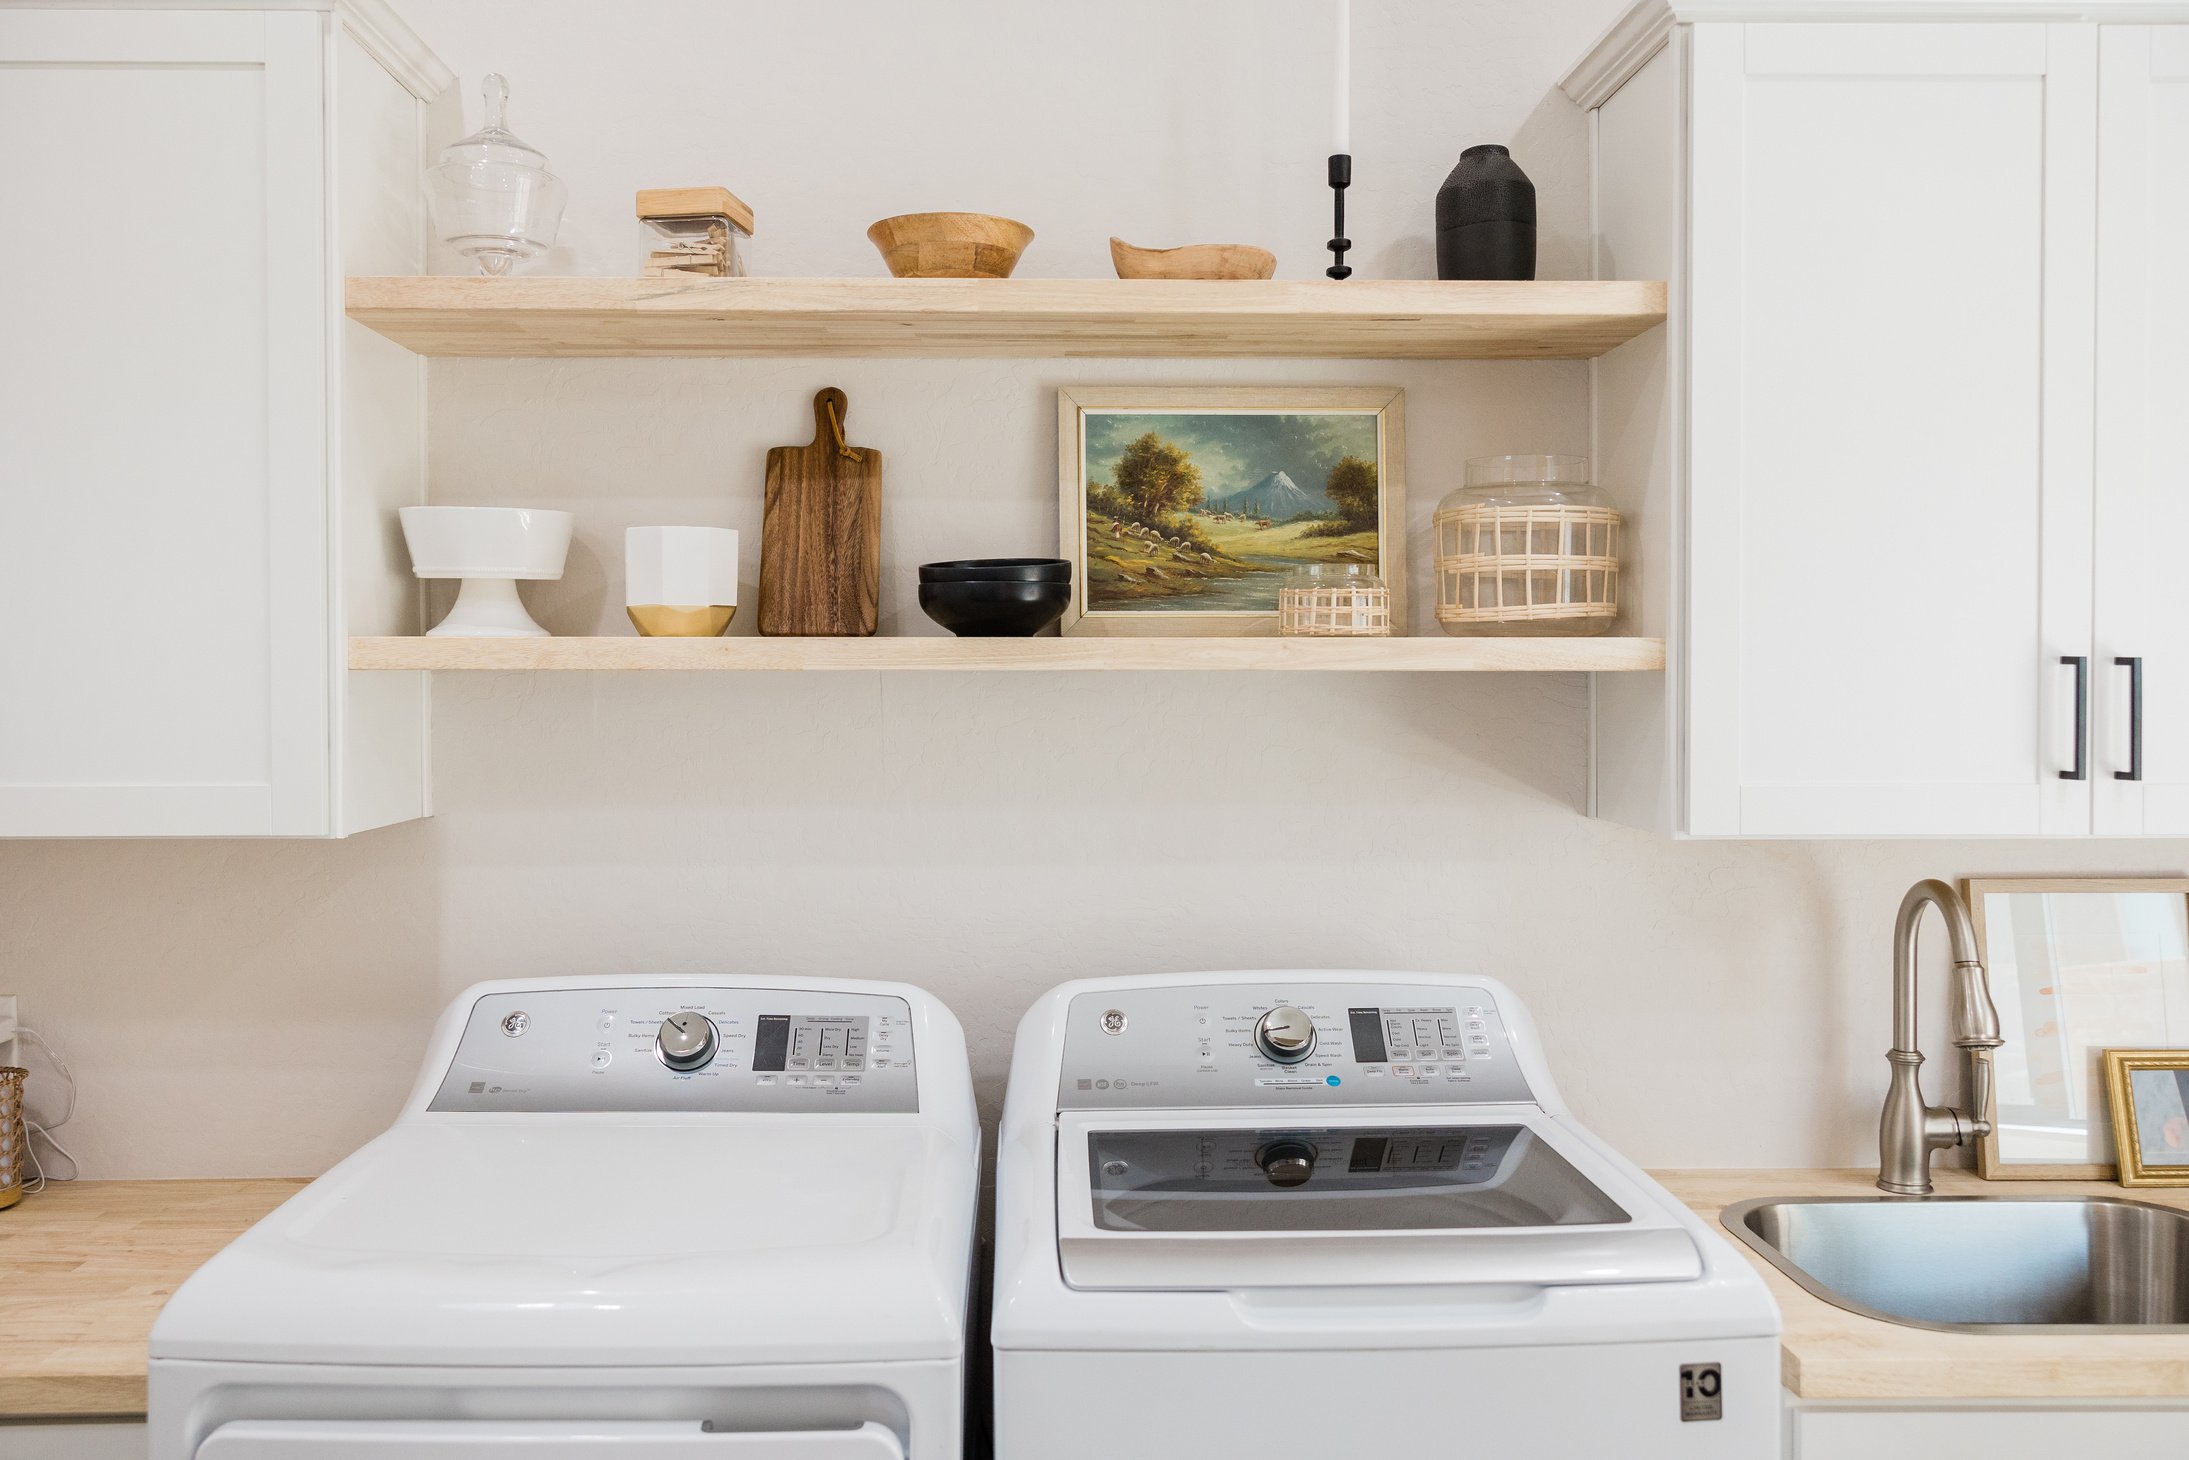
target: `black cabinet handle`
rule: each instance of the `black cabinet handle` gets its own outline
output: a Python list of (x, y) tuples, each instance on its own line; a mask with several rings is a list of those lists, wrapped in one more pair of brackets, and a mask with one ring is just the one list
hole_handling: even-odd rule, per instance
[(2075, 670), (2074, 766), (2072, 770), (2058, 772), (2061, 780), (2078, 781), (2087, 779), (2088, 769), (2089, 727), (2088, 674), (2089, 662), (2087, 656), (2062, 656), (2060, 663)]
[(2130, 673), (2129, 689), (2130, 755), (2128, 770), (2114, 772), (2114, 779), (2126, 781), (2140, 781), (2143, 777), (2142, 767), (2143, 731), (2143, 662), (2141, 656), (2133, 657), (2117, 657), (2113, 663), (2118, 667), (2126, 667)]

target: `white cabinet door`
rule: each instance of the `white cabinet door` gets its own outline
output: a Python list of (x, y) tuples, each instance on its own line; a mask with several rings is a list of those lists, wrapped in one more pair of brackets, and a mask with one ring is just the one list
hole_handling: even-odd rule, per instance
[[(2189, 405), (2189, 275), (2183, 255), (2189, 244), (2189, 26), (2107, 26), (2101, 30), (2099, 197), (2096, 618), (2096, 829), (2100, 835), (2189, 835), (2189, 576), (2181, 556), (2189, 537), (2189, 467), (2182, 450), (2182, 424)], [(2137, 676), (2142, 678), (2140, 728), (2130, 710)]]
[(1687, 831), (1712, 836), (2080, 834), (2090, 830), (2090, 780), (2062, 780), (2074, 767), (2074, 672), (2060, 660), (2091, 655), (2091, 386), (2096, 34), (2087, 24), (1701, 24), (1692, 28)]
[(0, 13), (0, 323), (0, 835), (317, 833), (328, 831), (330, 656), (327, 506), (327, 255), (323, 105), (324, 16), (312, 12), (5, 10)]

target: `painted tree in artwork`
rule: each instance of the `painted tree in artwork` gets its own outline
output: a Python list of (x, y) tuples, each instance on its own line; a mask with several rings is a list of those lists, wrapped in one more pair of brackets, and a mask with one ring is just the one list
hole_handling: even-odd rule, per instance
[(1114, 467), (1115, 488), (1146, 520), (1158, 522), (1203, 500), (1200, 472), (1186, 451), (1150, 431), (1130, 443), (1120, 455)]
[(1356, 530), (1375, 528), (1378, 520), (1379, 483), (1376, 465), (1358, 456), (1348, 455), (1340, 460), (1331, 470), (1325, 486), (1325, 494), (1338, 509), (1345, 524)]

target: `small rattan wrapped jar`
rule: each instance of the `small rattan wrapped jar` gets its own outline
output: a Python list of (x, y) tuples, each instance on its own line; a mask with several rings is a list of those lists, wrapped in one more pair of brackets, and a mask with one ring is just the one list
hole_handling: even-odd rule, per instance
[(0, 1067), (0, 1210), (10, 1207), (21, 1199), (27, 1179), (27, 1155), (23, 1100), (24, 1084), (28, 1072), (19, 1067)]
[(1286, 636), (1349, 637), (1389, 636), (1393, 633), (1391, 592), (1385, 581), (1367, 564), (1312, 564), (1293, 569), (1279, 586), (1279, 633)]
[(1434, 516), (1437, 619), (1446, 632), (1457, 635), (1583, 636), (1607, 633), (1618, 617), (1623, 521), (1589, 479), (1589, 462), (1583, 457), (1530, 455), (1477, 458), (1468, 463), (1466, 485), (1442, 500)]

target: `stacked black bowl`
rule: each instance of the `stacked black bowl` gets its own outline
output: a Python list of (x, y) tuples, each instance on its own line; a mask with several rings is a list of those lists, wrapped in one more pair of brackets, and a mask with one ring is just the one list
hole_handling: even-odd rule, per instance
[(1057, 621), (1071, 601), (1071, 567), (1067, 560), (1035, 558), (992, 558), (933, 563), (920, 566), (919, 604), (929, 617), (958, 636), (1033, 636)]

